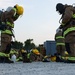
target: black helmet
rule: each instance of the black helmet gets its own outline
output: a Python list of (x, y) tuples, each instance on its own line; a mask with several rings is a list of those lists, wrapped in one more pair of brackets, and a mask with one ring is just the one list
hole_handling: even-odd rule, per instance
[(64, 5), (62, 3), (58, 3), (56, 6), (56, 11), (60, 11), (59, 12), (61, 15), (64, 11)]

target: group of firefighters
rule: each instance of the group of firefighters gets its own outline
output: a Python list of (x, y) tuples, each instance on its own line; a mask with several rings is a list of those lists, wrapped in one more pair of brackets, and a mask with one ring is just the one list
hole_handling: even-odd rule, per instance
[[(19, 16), (23, 15), (24, 9), (23, 7), (17, 4), (13, 7), (9, 7), (4, 11), (0, 11), (0, 23), (1, 39), (0, 54), (0, 62), (3, 63), (3, 62), (8, 63), (13, 63), (13, 60), (12, 62), (11, 57), (15, 54), (16, 56), (16, 54), (19, 55), (17, 53), (19, 53), (20, 56), (20, 54), (21, 52), (21, 57), (19, 56), (19, 57), (17, 56), (17, 61), (23, 60), (21, 61), (25, 62), (29, 62), (38, 60), (39, 61), (50, 61), (50, 60), (54, 61), (54, 60), (58, 62), (75, 62), (75, 7), (72, 6), (74, 5), (66, 5), (68, 4), (63, 5), (62, 3), (58, 3), (56, 6), (56, 11), (58, 11), (60, 15), (62, 15), (60, 20), (59, 23), (60, 21), (60, 26), (59, 26), (57, 31), (55, 35), (56, 47), (57, 53), (55, 54), (56, 58), (56, 60), (53, 56), (47, 57), (49, 56), (46, 56), (43, 58), (39, 51), (35, 49), (33, 51), (32, 49), (30, 53), (27, 53), (27, 51), (22, 49), (22, 51), (21, 49), (20, 53), (14, 50), (12, 48), (13, 43), (12, 41), (12, 37), (15, 37), (13, 33), (14, 24), (14, 20), (15, 22), (19, 17)], [(65, 52), (66, 50), (67, 54), (66, 56)]]

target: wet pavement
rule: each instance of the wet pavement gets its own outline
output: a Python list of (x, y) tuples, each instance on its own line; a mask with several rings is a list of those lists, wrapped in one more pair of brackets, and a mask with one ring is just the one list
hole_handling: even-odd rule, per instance
[(0, 75), (75, 75), (75, 63), (71, 64), (73, 63), (64, 63), (50, 62), (37, 62), (27, 63), (17, 62), (15, 63), (10, 64), (4, 63), (0, 63)]

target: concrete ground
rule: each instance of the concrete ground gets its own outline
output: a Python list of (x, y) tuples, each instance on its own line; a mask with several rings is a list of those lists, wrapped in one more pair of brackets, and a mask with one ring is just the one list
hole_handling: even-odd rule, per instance
[(70, 63), (64, 63), (50, 62), (37, 62), (27, 63), (18, 62), (10, 64), (4, 63), (0, 63), (0, 75), (75, 75), (75, 64), (73, 63), (74, 64)]

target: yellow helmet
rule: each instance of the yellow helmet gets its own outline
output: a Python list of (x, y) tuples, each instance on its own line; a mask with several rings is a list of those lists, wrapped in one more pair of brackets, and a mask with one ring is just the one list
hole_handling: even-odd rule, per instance
[(24, 11), (23, 7), (16, 4), (17, 12), (17, 14), (22, 15)]
[(37, 55), (40, 55), (40, 53), (37, 49), (33, 49), (32, 52)]
[(54, 61), (52, 62), (56, 61), (56, 56), (52, 56), (51, 59), (51, 61)]
[(23, 49), (20, 51), (23, 53), (27, 53), (27, 51)]

